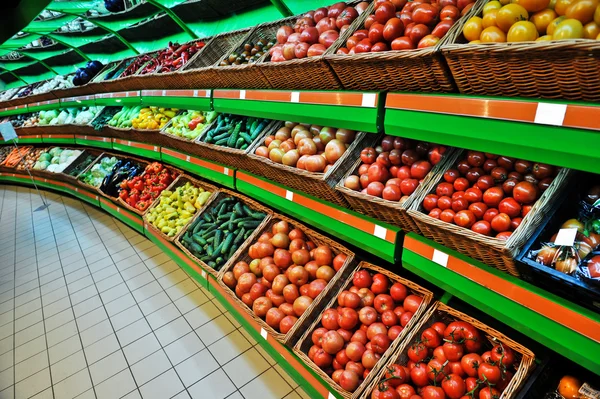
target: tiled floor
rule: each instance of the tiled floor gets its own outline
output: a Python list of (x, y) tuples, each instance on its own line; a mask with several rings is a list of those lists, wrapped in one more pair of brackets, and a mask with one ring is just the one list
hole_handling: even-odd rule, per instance
[(33, 212), (42, 202), (33, 190), (0, 185), (0, 399), (50, 398), (65, 399), (145, 398), (260, 399), (281, 398), (292, 399), (309, 398), (218, 302), (145, 237), (97, 209), (72, 198), (46, 193), (51, 205), (48, 210)]

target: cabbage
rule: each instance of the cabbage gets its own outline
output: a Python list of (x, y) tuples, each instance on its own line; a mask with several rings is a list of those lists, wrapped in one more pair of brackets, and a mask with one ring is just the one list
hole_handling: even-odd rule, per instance
[(46, 170), (50, 165), (50, 162), (46, 161), (42, 161), (41, 163), (40, 161), (40, 166), (42, 170)]
[(39, 155), (38, 161), (51, 161), (52, 157), (52, 155), (48, 153), (45, 152)]
[(36, 161), (33, 167), (34, 170), (39, 170), (43, 169), (41, 167), (41, 163), (40, 161)]
[(50, 149), (49, 153), (52, 157), (56, 156), (60, 156), (61, 152), (62, 154), (62, 149), (59, 147), (54, 147)]

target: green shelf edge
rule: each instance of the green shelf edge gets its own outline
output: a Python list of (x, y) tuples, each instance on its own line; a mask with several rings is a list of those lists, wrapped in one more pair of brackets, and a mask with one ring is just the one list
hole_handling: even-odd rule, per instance
[(486, 152), (551, 164), (596, 173), (600, 172), (599, 157), (592, 149), (600, 147), (600, 133), (588, 130), (491, 119), (392, 109), (387, 109), (385, 113), (385, 130), (387, 134)]
[[(187, 171), (201, 177), (225, 186), (232, 189), (235, 189), (235, 178), (234, 169), (230, 167), (231, 176), (212, 170), (172, 156), (161, 151), (161, 160), (180, 169)], [(225, 167), (228, 167), (226, 166), (202, 159), (202, 161)], [(195, 157), (190, 155), (190, 158), (200, 159), (201, 158)], [(172, 149), (171, 149), (173, 151), (177, 151)]]
[[(18, 140), (18, 144), (41, 144), (43, 143), (43, 139), (41, 138), (27, 138), (19, 137)], [(2, 141), (1, 140), (0, 144), (4, 144), (6, 142)]]
[(349, 243), (365, 250), (389, 262), (394, 263), (399, 260), (402, 241), (401, 228), (394, 226), (388, 225), (378, 220), (367, 217), (346, 208), (342, 208), (309, 195), (283, 186), (258, 176), (252, 175), (254, 177), (324, 204), (330, 207), (339, 209), (347, 213), (397, 232), (395, 245), (386, 241), (316, 211), (295, 203), (240, 179), (236, 179), (236, 186), (237, 190), (255, 199), (259, 200), (280, 211), (319, 229), (320, 229)]
[[(140, 233), (144, 234), (143, 222), (141, 216), (140, 216), (120, 207), (120, 211), (117, 211), (108, 206), (100, 199), (100, 207), (114, 217)], [(130, 215), (134, 218), (139, 220), (139, 224), (133, 221), (125, 215), (125, 213)]]
[(41, 105), (28, 105), (27, 108), (27, 112), (36, 112), (54, 109), (58, 109), (61, 108), (60, 101), (57, 101), (56, 103)]
[(96, 102), (95, 99), (84, 100), (74, 101), (65, 101), (63, 102), (61, 98), (60, 103), (60, 108), (65, 108), (72, 107), (76, 108), (87, 107), (96, 106)]
[(95, 97), (95, 104), (98, 106), (133, 106), (141, 104), (141, 96), (128, 96), (130, 97), (110, 98), (103, 98)]
[[(594, 360), (593, 354), (600, 354), (600, 344), (562, 325), (475, 282), (424, 257), (404, 248), (402, 255), (402, 266), (406, 269), (434, 284), (456, 297), (474, 306), (493, 317), (519, 331), (525, 335), (600, 375), (600, 359)], [(524, 281), (492, 268), (425, 238), (410, 232), (410, 237), (471, 264), (481, 268), (487, 272), (493, 274), (569, 308), (576, 307), (578, 312), (586, 314), (598, 319), (600, 317), (592, 312), (580, 307), (532, 285)]]
[(161, 160), (161, 155), (160, 150), (158, 151), (149, 150), (130, 146), (121, 144), (117, 142), (112, 142), (112, 149), (140, 157), (147, 158), (159, 161)]
[(90, 140), (75, 138), (75, 144), (78, 145), (93, 147), (103, 149), (107, 149), (112, 150), (113, 148), (113, 144), (111, 139), (107, 137), (107, 141), (102, 141)]
[(142, 96), (141, 100), (141, 104), (145, 106), (157, 106), (190, 110), (207, 111), (212, 111), (211, 97), (188, 97), (156, 96)]
[(41, 142), (45, 144), (50, 144), (71, 145), (76, 145), (75, 138), (52, 138), (42, 137)]

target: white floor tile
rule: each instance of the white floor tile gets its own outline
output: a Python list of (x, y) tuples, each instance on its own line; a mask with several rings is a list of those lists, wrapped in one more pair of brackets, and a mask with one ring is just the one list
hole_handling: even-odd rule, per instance
[(135, 364), (131, 366), (131, 370), (135, 378), (135, 380), (138, 385), (142, 385), (171, 368), (171, 365), (163, 350), (160, 350), (147, 357)]
[(49, 356), (51, 365), (56, 363), (63, 359), (73, 354), (82, 349), (80, 337), (77, 335), (63, 341), (60, 343), (48, 349)]
[(44, 368), (46, 369), (40, 371), (21, 381), (15, 384), (15, 398), (20, 399), (30, 398), (32, 396), (43, 391), (51, 386), (51, 381), (49, 368)]
[(226, 364), (240, 354), (246, 351), (252, 347), (251, 343), (238, 331), (236, 330), (224, 337), (219, 336), (217, 341), (213, 343), (208, 348), (218, 362), (222, 365)]
[(196, 329), (196, 331), (202, 341), (206, 346), (210, 345), (216, 341), (220, 338), (225, 336), (235, 330), (235, 328), (231, 322), (223, 315), (221, 315), (216, 318), (200, 327)]
[(97, 399), (109, 399), (120, 398), (123, 396), (136, 389), (136, 384), (129, 369), (125, 369), (112, 377), (96, 386), (95, 389)]
[(239, 388), (255, 378), (270, 367), (268, 363), (259, 353), (254, 347), (234, 359), (223, 367), (223, 369), (226, 373), (233, 381), (235, 385)]
[(111, 322), (115, 330), (119, 330), (137, 321), (138, 320), (143, 318), (143, 315), (139, 309), (137, 305), (134, 305), (129, 308), (124, 310), (121, 312), (110, 317)]
[(292, 387), (272, 368), (271, 368), (241, 388), (240, 391), (245, 398), (250, 399), (278, 399), (282, 398), (291, 392), (292, 392)]
[(51, 367), (51, 373), (53, 384), (55, 384), (73, 375), (83, 369), (87, 367), (86, 358), (85, 360), (84, 352), (81, 350), (55, 363)]
[(54, 391), (56, 399), (69, 399), (74, 398), (92, 388), (92, 384), (88, 369), (86, 368), (58, 383), (54, 383)]
[(120, 349), (120, 346), (115, 334), (111, 332), (111, 334), (84, 348), (84, 350), (88, 364), (91, 365), (105, 357), (111, 354)]
[(123, 351), (119, 350), (89, 366), (89, 368), (93, 383), (97, 385), (118, 373), (128, 367)]
[(219, 365), (208, 350), (204, 349), (175, 367), (176, 370), (186, 387), (190, 386), (214, 371), (219, 368)]
[(145, 319), (141, 319), (116, 332), (118, 338), (121, 346), (125, 346), (147, 334), (151, 332), (151, 330), (148, 324)]
[(22, 330), (17, 334), (15, 336), (15, 346), (20, 346), (25, 344), (29, 342), (34, 339), (44, 335), (44, 322), (39, 322), (27, 328)]
[(123, 348), (123, 351), (127, 360), (130, 365), (134, 364), (155, 352), (162, 348), (160, 344), (153, 333), (150, 333), (145, 336), (135, 341)]
[(191, 327), (195, 329), (203, 325), (217, 317), (222, 314), (221, 313), (218, 308), (211, 302), (208, 302), (198, 307), (187, 313), (184, 316), (189, 323), (190, 323)]
[(141, 396), (145, 399), (157, 399), (170, 398), (185, 389), (176, 373), (172, 368), (166, 372), (162, 374), (140, 387)]
[(164, 348), (172, 364), (176, 365), (194, 355), (206, 347), (204, 345), (193, 331), (188, 334), (168, 345)]
[(189, 293), (174, 300), (175, 304), (180, 311), (184, 314), (208, 302), (209, 300), (207, 296), (200, 289), (196, 289)]
[(212, 373), (188, 388), (190, 395), (195, 399), (202, 399), (207, 398), (222, 399), (227, 397), (236, 391), (236, 387), (227, 376), (221, 368)]

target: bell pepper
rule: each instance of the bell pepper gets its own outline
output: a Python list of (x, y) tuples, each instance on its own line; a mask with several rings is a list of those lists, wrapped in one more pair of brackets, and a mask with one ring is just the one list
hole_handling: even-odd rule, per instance
[(141, 200), (135, 205), (135, 208), (141, 211), (145, 211), (149, 206), (150, 205), (149, 202)]

